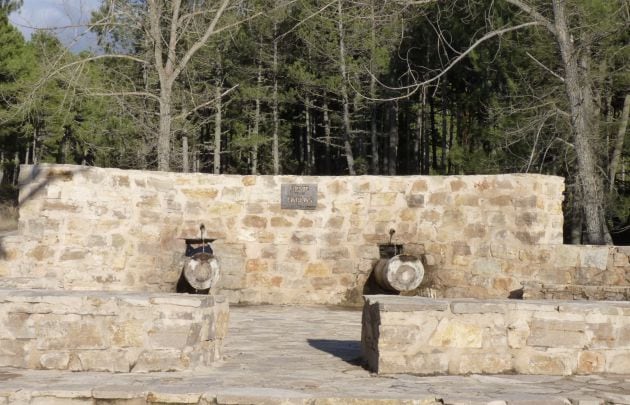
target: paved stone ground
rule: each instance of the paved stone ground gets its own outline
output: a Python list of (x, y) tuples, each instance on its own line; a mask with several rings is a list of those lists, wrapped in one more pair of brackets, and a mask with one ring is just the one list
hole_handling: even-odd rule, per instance
[(167, 403), (238, 404), (302, 404), (306, 405), (367, 404), (522, 404), (581, 404), (630, 404), (630, 376), (584, 376), (566, 377), (505, 375), (501, 376), (474, 375), (466, 377), (450, 376), (420, 377), (408, 375), (374, 376), (359, 366), (360, 311), (335, 308), (258, 306), (254, 307), (232, 307), (225, 361), (211, 370), (203, 372), (137, 374), (80, 373), (7, 369), (0, 369), (0, 403), (55, 404), (137, 404), (149, 402)]

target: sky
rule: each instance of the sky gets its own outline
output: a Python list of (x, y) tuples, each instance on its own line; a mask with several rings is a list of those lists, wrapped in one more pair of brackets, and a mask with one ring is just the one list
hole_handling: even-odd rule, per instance
[(23, 5), (20, 9), (9, 16), (11, 23), (19, 29), (27, 40), (36, 29), (52, 29), (64, 44), (74, 52), (90, 49), (96, 46), (95, 36), (91, 33), (86, 33), (87, 28), (85, 24), (89, 21), (92, 12), (101, 4), (102, 0), (24, 0)]

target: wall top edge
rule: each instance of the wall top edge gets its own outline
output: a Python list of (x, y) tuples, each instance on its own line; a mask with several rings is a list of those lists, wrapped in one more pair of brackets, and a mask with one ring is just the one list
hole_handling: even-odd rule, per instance
[(202, 295), (155, 292), (104, 291), (94, 290), (56, 290), (34, 289), (0, 289), (0, 303), (14, 302), (33, 303), (61, 303), (72, 305), (73, 302), (66, 302), (65, 300), (79, 299), (93, 302), (97, 305), (104, 302), (111, 301), (123, 301), (132, 304), (146, 304), (153, 305), (168, 304), (189, 307), (203, 307), (217, 303), (226, 302), (226, 297), (221, 295)]
[(497, 309), (502, 308), (513, 310), (537, 310), (558, 312), (585, 311), (606, 308), (630, 308), (630, 302), (622, 301), (562, 300), (531, 300), (505, 299), (446, 298), (407, 297), (387, 295), (365, 295), (364, 300), (367, 305), (377, 305), (382, 312), (408, 312), (428, 310), (444, 311), (449, 307), (464, 306), (467, 310), (460, 313), (474, 313), (497, 312)]
[(265, 178), (296, 179), (311, 180), (324, 179), (328, 180), (335, 179), (369, 179), (373, 178), (386, 179), (409, 179), (440, 178), (464, 178), (468, 179), (503, 178), (507, 177), (522, 178), (537, 178), (564, 182), (564, 177), (558, 176), (533, 173), (513, 173), (491, 174), (461, 175), (360, 175), (353, 176), (347, 175), (334, 175), (330, 176), (326, 175), (281, 175), (221, 174), (217, 175), (210, 173), (189, 173), (157, 171), (130, 169), (111, 168), (65, 164), (43, 163), (35, 165), (20, 165), (20, 180), (26, 180), (29, 176), (31, 179), (40, 172), (61, 171), (67, 170), (76, 173), (91, 171), (104, 171), (124, 173), (163, 176), (190, 177), (210, 177), (219, 176), (229, 178), (242, 178), (246, 177)]

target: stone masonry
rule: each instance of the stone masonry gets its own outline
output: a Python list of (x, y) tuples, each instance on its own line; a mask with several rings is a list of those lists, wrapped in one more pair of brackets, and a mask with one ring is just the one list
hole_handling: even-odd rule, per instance
[[(0, 239), (0, 287), (80, 290), (173, 291), (183, 263), (184, 237), (197, 237), (200, 223), (204, 223), (222, 268), (219, 292), (235, 303), (273, 303), (360, 304), (365, 282), (379, 257), (378, 244), (388, 242), (390, 229), (395, 229), (394, 242), (404, 244), (406, 252), (422, 257), (426, 269), (420, 294), (437, 297), (505, 298), (522, 288), (522, 283), (533, 281), (548, 284), (580, 284), (630, 286), (630, 252), (617, 247), (562, 245), (562, 178), (542, 175), (351, 177), (245, 176), (132, 171), (64, 165), (22, 166), (21, 175), (19, 234)], [(316, 210), (281, 209), (280, 204), (281, 184), (317, 184), (318, 198)]]
[[(231, 302), (254, 303), (314, 303), (329, 304), (360, 303), (365, 282), (379, 256), (378, 244), (388, 242), (388, 230), (395, 229), (394, 242), (405, 244), (406, 251), (424, 258), (426, 271), (424, 289), (431, 288), (437, 295), (506, 296), (522, 282), (551, 266), (576, 271), (576, 265), (555, 257), (556, 248), (540, 253), (536, 245), (561, 245), (563, 178), (540, 175), (357, 177), (242, 176), (131, 171), (64, 165), (22, 166), (21, 170), (19, 234), (1, 239), (4, 261), (0, 260), (0, 285), (8, 287), (84, 290), (173, 291), (182, 266), (185, 237), (197, 237), (200, 223), (205, 224), (223, 270), (219, 289)], [(281, 184), (317, 184), (318, 198), (316, 210), (280, 209)], [(544, 254), (554, 256), (546, 261)]]
[(158, 293), (148, 294), (133, 293), (25, 290), (0, 290), (0, 367), (81, 371), (138, 372), (194, 370), (204, 369), (222, 357), (222, 348), (228, 325), (228, 305), (224, 298), (199, 295), (182, 295)]
[(630, 372), (630, 302), (545, 301), (446, 299), (433, 299), (414, 297), (378, 296), (366, 296), (362, 326), (362, 352), (371, 370), (381, 373), (438, 374), (505, 373), (561, 375), (603, 373), (621, 374)]

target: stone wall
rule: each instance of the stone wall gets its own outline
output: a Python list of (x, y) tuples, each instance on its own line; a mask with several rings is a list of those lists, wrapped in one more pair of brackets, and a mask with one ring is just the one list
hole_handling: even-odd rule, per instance
[[(426, 296), (453, 298), (505, 298), (509, 296), (519, 297), (522, 292), (522, 286), (528, 282), (551, 284), (630, 287), (630, 249), (626, 247), (578, 245), (528, 245), (497, 239), (482, 245), (473, 253), (466, 250), (462, 253), (455, 251), (442, 257), (443, 265), (425, 276), (425, 285), (431, 286)], [(543, 297), (542, 292), (533, 292), (531, 283), (528, 288), (530, 297)]]
[[(218, 289), (233, 302), (264, 303), (360, 303), (365, 282), (379, 256), (378, 244), (388, 242), (388, 230), (395, 229), (394, 242), (405, 244), (406, 252), (423, 256), (427, 273), (423, 288), (432, 287), (441, 294), (466, 292), (489, 296), (506, 296), (523, 281), (489, 258), (496, 254), (497, 242), (511, 250), (538, 244), (562, 244), (562, 178), (538, 175), (377, 177), (373, 176), (339, 177), (243, 176), (130, 171), (65, 165), (22, 166), (21, 171), (19, 235), (2, 239), (5, 260), (0, 263), (0, 285), (81, 290), (173, 291), (181, 268), (185, 237), (197, 237), (200, 223), (205, 224), (224, 272)], [(289, 210), (280, 208), (280, 187), (287, 183), (317, 183), (318, 199), (316, 210)]]
[(382, 373), (442, 374), (503, 373), (563, 375), (602, 373), (630, 374), (630, 302), (547, 301), (447, 299), (432, 299), (417, 297), (367, 296), (363, 314), (362, 353), (371, 370)]
[(0, 366), (17, 368), (123, 372), (175, 371), (204, 368), (221, 359), (223, 343), (228, 324), (228, 305), (224, 298), (198, 295), (182, 295), (158, 293), (148, 294), (104, 292), (0, 290)]

